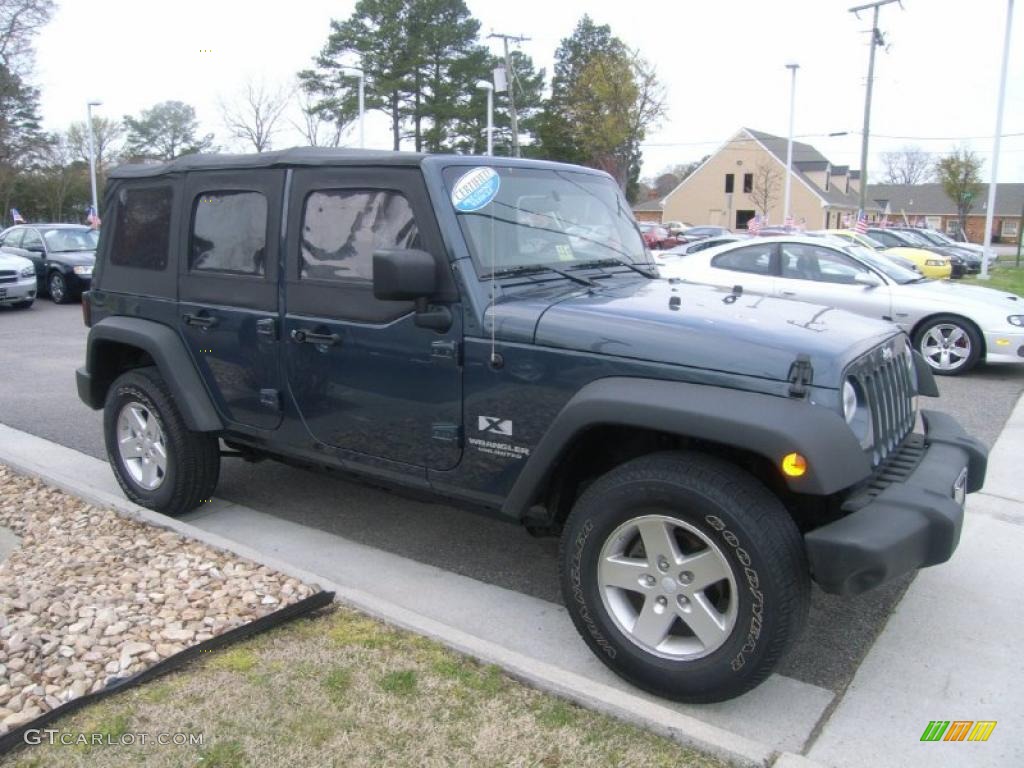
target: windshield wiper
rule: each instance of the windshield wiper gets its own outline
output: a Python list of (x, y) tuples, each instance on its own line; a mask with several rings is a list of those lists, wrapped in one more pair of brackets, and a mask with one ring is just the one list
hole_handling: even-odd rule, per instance
[(541, 264), (535, 265), (526, 265), (502, 269), (494, 272), (493, 276), (505, 276), (520, 275), (538, 272), (550, 271), (571, 281), (589, 287), (599, 287), (599, 284), (587, 278), (572, 274), (559, 268)]
[(650, 279), (658, 279), (658, 276), (627, 260), (610, 257), (604, 259), (581, 262), (575, 265), (572, 269), (577, 269), (589, 267), (595, 267), (615, 265), (624, 266)]

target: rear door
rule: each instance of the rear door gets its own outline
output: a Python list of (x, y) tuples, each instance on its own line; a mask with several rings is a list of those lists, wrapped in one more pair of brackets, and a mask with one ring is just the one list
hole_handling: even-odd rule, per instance
[(317, 442), (353, 452), (355, 461), (384, 460), (418, 468), (449, 469), (461, 458), (461, 313), (453, 306), (453, 326), (443, 333), (416, 326), (413, 302), (380, 301), (373, 296), (372, 255), (379, 248), (418, 248), (448, 262), (420, 169), (408, 167), (366, 168), (301, 168), (294, 171), (289, 205), (284, 343), (288, 386), (308, 430)]
[(179, 261), (179, 320), (181, 331), (223, 417), (232, 424), (266, 430), (276, 428), (282, 419), (281, 374), (279, 359), (278, 270), (281, 210), (284, 170), (195, 172), (185, 181), (182, 243), (186, 252)]

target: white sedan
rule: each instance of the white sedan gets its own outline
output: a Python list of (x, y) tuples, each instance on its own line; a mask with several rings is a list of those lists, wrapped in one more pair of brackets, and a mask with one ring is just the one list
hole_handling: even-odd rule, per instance
[(840, 241), (796, 236), (780, 236), (733, 243), (702, 251), (660, 266), (661, 276), (725, 287), (741, 286), (744, 293), (767, 295), (840, 308), (871, 317), (893, 321), (909, 334), (915, 345), (937, 374), (954, 375), (966, 372), (982, 360), (991, 363), (1024, 363), (1024, 299), (1008, 292), (923, 278), (860, 246), (851, 246)]

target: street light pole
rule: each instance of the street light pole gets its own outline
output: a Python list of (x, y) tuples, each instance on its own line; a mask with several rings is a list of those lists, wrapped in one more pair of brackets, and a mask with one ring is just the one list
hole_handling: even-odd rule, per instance
[(982, 266), (979, 277), (983, 280), (989, 279), (988, 264), (991, 251), (991, 235), (996, 197), (999, 158), (1009, 53), (1010, 49), (1011, 32), (1014, 0), (1008, 0), (1003, 53), (992, 160), (991, 177), (989, 186), (983, 243)]
[(92, 208), (94, 215), (98, 217), (99, 213), (97, 195), (96, 166), (94, 133), (92, 119), (92, 107), (102, 105), (102, 101), (87, 101), (87, 121), (89, 144), (89, 155)]
[(795, 86), (796, 74), (799, 64), (795, 63), (788, 63), (786, 68), (791, 70), (791, 92), (789, 122), (789, 130), (787, 148), (786, 175), (784, 189), (784, 202), (783, 225), (787, 227), (790, 217), (791, 185), (795, 105)]
[(493, 98), (494, 86), (492, 82), (482, 80), (477, 83), (477, 87), (487, 91), (487, 127), (486, 131), (487, 139), (487, 149), (486, 154), (490, 156), (493, 155)]
[(358, 98), (359, 120), (359, 144), (360, 148), (365, 148), (365, 72), (360, 67), (359, 72)]

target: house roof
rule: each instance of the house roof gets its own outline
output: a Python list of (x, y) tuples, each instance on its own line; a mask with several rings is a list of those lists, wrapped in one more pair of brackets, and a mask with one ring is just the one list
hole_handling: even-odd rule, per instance
[[(859, 195), (855, 192), (846, 193), (845, 189), (830, 185), (827, 191), (817, 184), (807, 175), (806, 171), (825, 170), (829, 164), (828, 159), (812, 146), (798, 141), (793, 141), (793, 174), (813, 189), (816, 193), (827, 205), (857, 210), (859, 206)], [(747, 128), (743, 129), (758, 141), (785, 166), (786, 162), (788, 139)], [(854, 181), (860, 177), (859, 171), (849, 171), (849, 178)], [(880, 210), (880, 207), (870, 202), (870, 195), (867, 210)]]
[[(883, 207), (886, 201), (891, 212), (897, 214), (902, 211), (909, 214), (924, 215), (957, 215), (955, 203), (945, 193), (940, 182), (914, 185), (892, 185), (886, 184), (868, 185), (868, 197)], [(1024, 205), (1024, 183), (1001, 183), (997, 185), (994, 216), (1020, 216)], [(987, 185), (976, 200), (971, 210), (971, 214), (980, 215), (986, 213), (987, 199)]]
[(847, 175), (849, 171), (849, 166), (845, 165), (841, 166), (832, 166), (831, 170), (831, 174), (840, 176)]
[(649, 200), (640, 202), (633, 204), (631, 209), (635, 212), (661, 212), (663, 209), (661, 198), (654, 198)]

